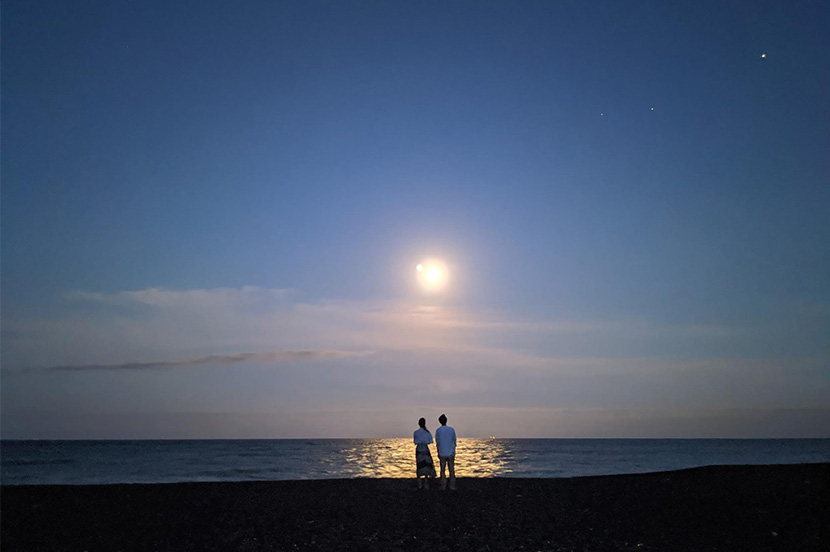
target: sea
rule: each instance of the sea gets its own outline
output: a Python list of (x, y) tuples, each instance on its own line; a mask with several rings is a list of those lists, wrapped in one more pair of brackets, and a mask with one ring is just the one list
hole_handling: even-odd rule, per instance
[[(415, 470), (414, 447), (410, 439), (278, 439), (270, 440), (0, 440), (0, 484), (7, 485), (158, 483), (213, 481), (292, 480), (342, 478), (413, 478)], [(457, 447), (456, 470), (458, 477), (502, 477), (555, 478), (663, 471), (710, 465), (741, 464), (785, 464), (830, 462), (830, 439), (484, 439), (460, 438)]]

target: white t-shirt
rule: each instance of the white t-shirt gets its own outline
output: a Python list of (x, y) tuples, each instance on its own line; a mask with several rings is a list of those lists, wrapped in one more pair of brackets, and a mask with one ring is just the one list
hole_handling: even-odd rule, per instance
[(418, 428), (414, 433), (414, 444), (429, 444), (433, 443), (433, 439), (430, 432), (422, 428)]
[(435, 436), (436, 444), (438, 451), (439, 457), (448, 457), (455, 456), (456, 450), (456, 434), (454, 429), (449, 426), (441, 426), (436, 431)]

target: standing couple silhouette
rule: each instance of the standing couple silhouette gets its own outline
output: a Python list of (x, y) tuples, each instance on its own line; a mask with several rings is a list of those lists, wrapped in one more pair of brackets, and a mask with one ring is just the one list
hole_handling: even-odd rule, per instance
[[(455, 474), (456, 434), (454, 428), (447, 426), (447, 418), (444, 413), (437, 419), (441, 425), (435, 432), (435, 439), (440, 465), (440, 482), (442, 491), (447, 488), (447, 479), (445, 475), (445, 469), (449, 469), (449, 490), (456, 490)], [(414, 433), (413, 440), (416, 446), (416, 470), (419, 489), (429, 487), (429, 480), (436, 477), (435, 469), (429, 447), (433, 442), (433, 436), (426, 427), (426, 419), (421, 417), (418, 421), (419, 428)]]

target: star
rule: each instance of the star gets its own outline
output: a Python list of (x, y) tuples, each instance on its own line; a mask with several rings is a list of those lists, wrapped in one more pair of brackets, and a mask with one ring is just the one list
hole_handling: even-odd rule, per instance
[(762, 53), (760, 57), (762, 58), (766, 58), (767, 56), (767, 54), (766, 53)]

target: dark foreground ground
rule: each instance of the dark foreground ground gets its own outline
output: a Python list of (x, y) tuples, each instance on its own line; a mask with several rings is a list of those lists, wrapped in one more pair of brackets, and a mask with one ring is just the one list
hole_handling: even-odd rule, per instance
[(68, 486), (4, 486), (1, 492), (0, 545), (3, 550), (81, 550), (98, 551), (133, 550), (325, 550), (388, 551), (392, 550), (539, 551), (661, 550), (665, 551), (830, 550), (830, 463), (786, 466), (719, 466), (653, 474), (562, 479), (459, 479), (457, 491), (416, 491), (414, 480), (374, 479), (145, 485)]

